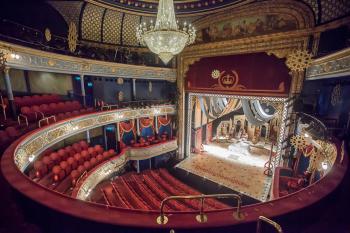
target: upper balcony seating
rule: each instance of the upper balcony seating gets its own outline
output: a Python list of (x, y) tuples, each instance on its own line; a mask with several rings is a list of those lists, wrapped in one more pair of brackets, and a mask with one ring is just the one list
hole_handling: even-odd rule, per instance
[(34, 105), (30, 107), (27, 106), (21, 107), (21, 112), (22, 116), (26, 118), (28, 122), (32, 122), (51, 116), (56, 116), (56, 120), (63, 120), (63, 119), (87, 113), (93, 112), (95, 110), (92, 108), (83, 108), (81, 104), (77, 101), (67, 101), (63, 102), (53, 103), (48, 104)]
[(59, 95), (53, 94), (47, 95), (49, 94), (44, 94), (42, 95), (35, 95), (31, 96), (15, 97), (14, 100), (16, 106), (20, 108), (25, 106), (30, 107), (34, 105), (48, 104), (52, 103), (56, 103), (62, 101), (62, 99)]
[(15, 127), (11, 126), (8, 127), (4, 129), (6, 130), (0, 130), (0, 151), (5, 150), (7, 146), (19, 137), (23, 132), (19, 129)]
[[(159, 210), (162, 200), (169, 196), (200, 195), (200, 193), (179, 181), (163, 168), (159, 170), (147, 170), (139, 174), (132, 172), (118, 177), (109, 184), (105, 185), (101, 190), (103, 198), (106, 204), (109, 205), (125, 208), (148, 210)], [(199, 200), (171, 200), (165, 204), (165, 211), (185, 211), (200, 210), (200, 204)], [(206, 199), (204, 208), (208, 210), (227, 208), (231, 208), (215, 199)], [(164, 179), (165, 176), (171, 180)]]

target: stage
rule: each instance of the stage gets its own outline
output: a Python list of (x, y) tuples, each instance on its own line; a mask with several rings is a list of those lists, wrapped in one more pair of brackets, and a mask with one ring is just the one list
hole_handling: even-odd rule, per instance
[(265, 151), (268, 146), (263, 144), (253, 145), (253, 148), (261, 148), (262, 154), (253, 153), (247, 148), (252, 145), (249, 141), (243, 142), (244, 141), (235, 143), (225, 142), (213, 142), (203, 146), (203, 151), (200, 153), (193, 153), (187, 158), (178, 164), (177, 167), (199, 176), (203, 177), (214, 182), (241, 193), (261, 201), (267, 201), (270, 192), (271, 178), (265, 175), (264, 174), (264, 164), (268, 161), (269, 157)]

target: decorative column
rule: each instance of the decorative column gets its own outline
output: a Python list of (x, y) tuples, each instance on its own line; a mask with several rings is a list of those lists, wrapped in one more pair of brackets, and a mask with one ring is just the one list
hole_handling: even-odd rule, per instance
[(28, 70), (24, 70), (24, 80), (25, 78), (26, 87), (28, 94), (31, 94), (31, 87), (29, 78), (29, 74)]
[(81, 93), (83, 100), (83, 104), (85, 108), (86, 106), (86, 95), (85, 90), (84, 79), (84, 75), (82, 74), (81, 73), (80, 78), (81, 89)]
[(135, 101), (136, 99), (136, 79), (132, 79), (132, 100)]
[(139, 118), (136, 119), (137, 129), (137, 135), (140, 136), (140, 125)]
[(11, 112), (11, 114), (15, 120), (16, 116), (17, 118), (15, 103), (14, 104), (14, 99), (11, 82), (10, 79), (9, 70), (10, 72), (10, 67), (6, 66), (4, 69), (4, 78), (7, 94), (7, 96)]
[(160, 133), (158, 131), (158, 116), (155, 116), (155, 128), (156, 134)]
[(87, 143), (90, 143), (91, 141), (90, 137), (90, 133), (88, 129), (86, 132), (86, 135)]

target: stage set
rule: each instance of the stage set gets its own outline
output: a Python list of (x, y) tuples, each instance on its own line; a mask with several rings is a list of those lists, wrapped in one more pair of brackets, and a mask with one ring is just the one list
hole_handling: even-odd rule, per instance
[[(286, 86), (290, 85), (290, 79), (286, 70), (278, 61), (276, 57), (260, 53), (256, 54), (227, 56), (203, 59), (191, 66), (188, 72), (187, 81), (187, 88), (189, 92), (188, 103), (191, 108), (188, 117), (188, 157), (176, 167), (224, 186), (238, 193), (243, 194), (262, 202), (269, 200), (271, 184), (272, 171), (281, 161), (280, 157), (287, 112)], [(268, 63), (272, 64), (268, 69), (261, 67), (262, 75), (257, 71), (250, 71), (249, 68), (259, 64)], [(273, 75), (281, 77), (280, 79), (272, 79)], [(259, 82), (255, 82), (255, 77), (259, 77)], [(237, 95), (227, 95), (228, 91)], [(199, 78), (197, 72), (204, 74)], [(268, 82), (271, 86), (265, 86)]]

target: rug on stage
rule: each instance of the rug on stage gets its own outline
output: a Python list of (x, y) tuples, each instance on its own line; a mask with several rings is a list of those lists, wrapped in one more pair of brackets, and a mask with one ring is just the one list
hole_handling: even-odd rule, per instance
[(177, 165), (177, 167), (185, 170), (196, 175), (200, 176), (231, 189), (237, 191), (260, 201), (266, 201), (269, 193), (271, 182), (271, 178), (263, 174), (264, 170), (263, 166), (257, 166), (244, 163), (240, 163), (234, 158), (226, 157), (228, 158), (223, 158), (207, 154), (193, 154), (192, 156), (184, 160)]

